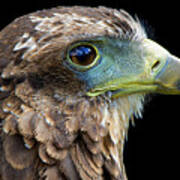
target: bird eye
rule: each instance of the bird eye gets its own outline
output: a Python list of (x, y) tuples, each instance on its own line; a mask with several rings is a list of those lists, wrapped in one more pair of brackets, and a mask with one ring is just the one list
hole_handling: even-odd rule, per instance
[(70, 62), (77, 67), (85, 68), (86, 69), (91, 67), (96, 63), (99, 58), (99, 54), (97, 48), (91, 44), (87, 43), (80, 43), (82, 44), (77, 44), (71, 48), (68, 54)]

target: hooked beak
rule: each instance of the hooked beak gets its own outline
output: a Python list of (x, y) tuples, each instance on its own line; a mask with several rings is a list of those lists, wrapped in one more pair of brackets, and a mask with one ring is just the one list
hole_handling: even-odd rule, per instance
[(180, 94), (180, 59), (172, 55), (169, 55), (166, 60), (166, 62), (164, 66), (162, 68), (158, 73), (155, 78), (155, 81), (158, 85), (157, 92), (165, 94)]

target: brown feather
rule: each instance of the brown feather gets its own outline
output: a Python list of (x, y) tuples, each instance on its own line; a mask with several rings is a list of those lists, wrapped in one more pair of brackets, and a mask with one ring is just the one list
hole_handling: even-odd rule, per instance
[(116, 37), (129, 40), (139, 40), (146, 36), (139, 23), (132, 19), (130, 15), (124, 11), (119, 11), (105, 7), (91, 8), (75, 6), (76, 7), (59, 7), (48, 10), (43, 10), (20, 17), (14, 21), (0, 32), (0, 119), (0, 179), (5, 180), (18, 179), (44, 179), (48, 180), (65, 179), (75, 180), (80, 179), (84, 180), (93, 179), (107, 179), (105, 173), (112, 179), (126, 180), (125, 170), (123, 163), (123, 148), (125, 135), (127, 131), (130, 118), (133, 112), (138, 111), (137, 102), (141, 102), (144, 98), (137, 96), (124, 97), (116, 101), (104, 96), (94, 97), (88, 97), (85, 95), (86, 91), (85, 84), (78, 80), (71, 71), (63, 65), (63, 61), (66, 54), (67, 47), (71, 44), (79, 40), (90, 39), (101, 36)]

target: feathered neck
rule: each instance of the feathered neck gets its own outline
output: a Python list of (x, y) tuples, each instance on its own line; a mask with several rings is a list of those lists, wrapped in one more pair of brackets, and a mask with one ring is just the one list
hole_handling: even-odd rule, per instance
[[(3, 128), (4, 132), (10, 132), (17, 133), (17, 129), (20, 134), (24, 137), (25, 147), (32, 148), (31, 140), (35, 139), (40, 144), (39, 149), (39, 156), (42, 162), (49, 164), (52, 164), (52, 159), (64, 164), (66, 159), (71, 159), (74, 167), (78, 169), (80, 176), (84, 179), (83, 173), (87, 174), (93, 178), (97, 179), (102, 176), (105, 168), (111, 176), (112, 176), (116, 179), (123, 180), (127, 179), (123, 163), (123, 153), (124, 143), (128, 128), (129, 122), (133, 115), (141, 117), (141, 113), (143, 105), (144, 95), (134, 95), (124, 96), (113, 100), (108, 96), (89, 97), (85, 96), (62, 96), (62, 94), (46, 94), (41, 92), (41, 90), (31, 95), (29, 89), (26, 90), (25, 86), (19, 85), (16, 91), (16, 98), (15, 96), (7, 98), (6, 102), (4, 103), (3, 110), (11, 114), (11, 122), (9, 119), (5, 120)], [(16, 109), (12, 105), (15, 100), (19, 103)], [(23, 102), (19, 99), (25, 99), (24, 96), (26, 96), (26, 101)], [(19, 124), (15, 127), (9, 124)], [(22, 90), (24, 91), (24, 95), (22, 94)], [(87, 173), (92, 171), (93, 173)]]
[(142, 117), (141, 113), (143, 109), (144, 95), (137, 94), (135, 95), (131, 95), (118, 98), (111, 101), (105, 101), (107, 102), (103, 108), (102, 113), (102, 119), (100, 125), (104, 127), (107, 131), (107, 132), (105, 140), (106, 141), (104, 149), (102, 147), (102, 150), (106, 149), (106, 150), (102, 152), (106, 155), (104, 156), (107, 157), (113, 161), (114, 165), (106, 165), (109, 169), (110, 172), (111, 170), (116, 177), (117, 177), (121, 174), (123, 178), (120, 179), (126, 179), (126, 176), (123, 161), (123, 154), (124, 144), (125, 138), (128, 132), (129, 122), (131, 119), (133, 122), (133, 116), (140, 117)]

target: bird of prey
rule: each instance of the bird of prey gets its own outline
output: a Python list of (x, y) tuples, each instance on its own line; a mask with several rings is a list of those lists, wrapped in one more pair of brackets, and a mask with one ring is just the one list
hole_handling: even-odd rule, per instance
[(125, 11), (102, 7), (93, 8), (80, 6), (68, 7), (63, 6), (28, 14), (18, 18), (0, 32), (0, 132), (0, 180), (7, 180), (110, 180), (127, 180), (123, 160), (123, 147), (129, 124), (133, 116), (141, 116), (145, 94), (149, 93), (180, 94), (180, 60), (155, 42), (149, 39), (137, 18), (134, 18)]

